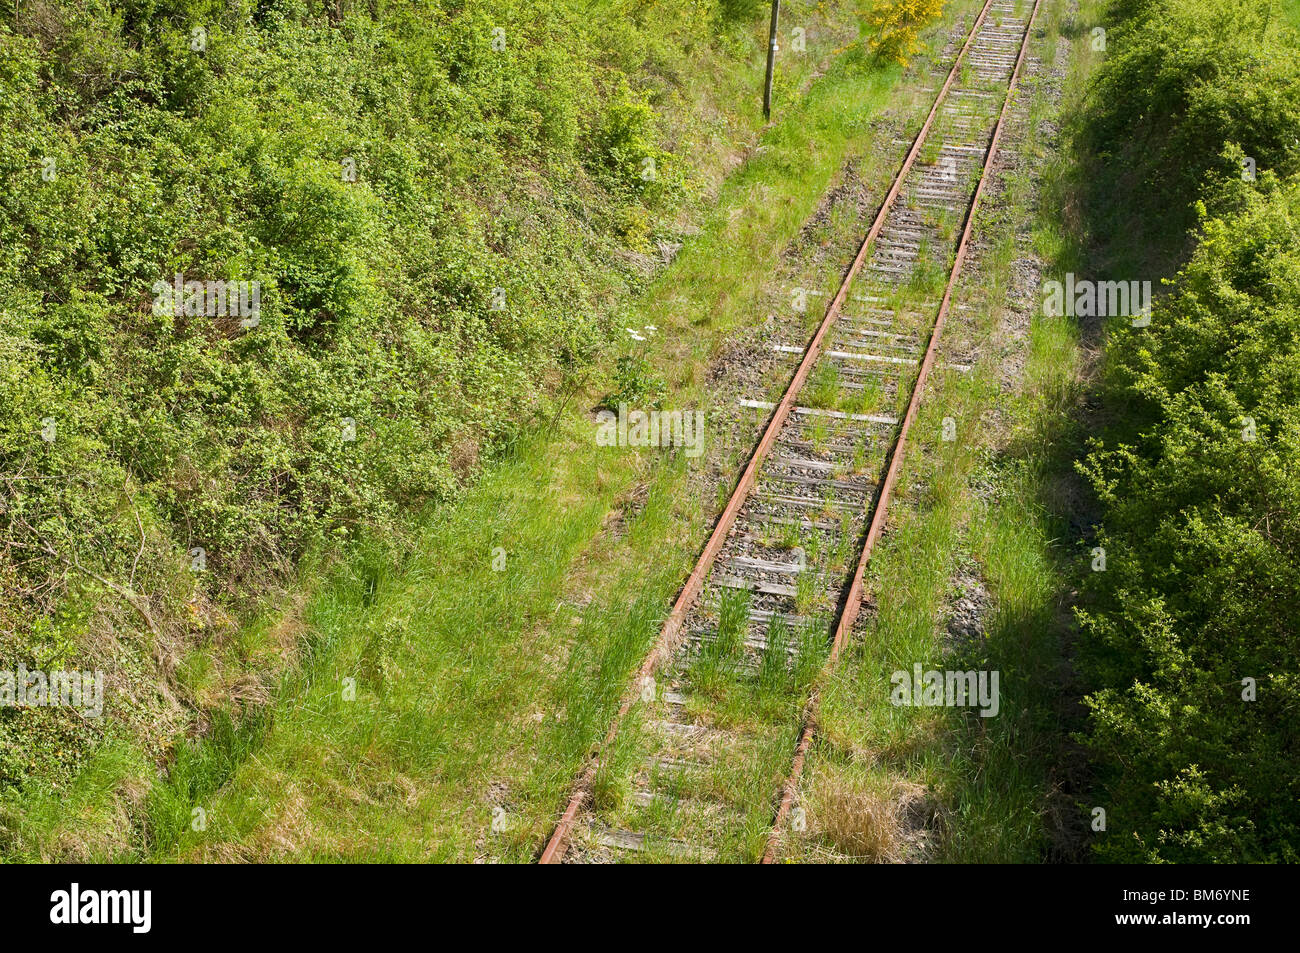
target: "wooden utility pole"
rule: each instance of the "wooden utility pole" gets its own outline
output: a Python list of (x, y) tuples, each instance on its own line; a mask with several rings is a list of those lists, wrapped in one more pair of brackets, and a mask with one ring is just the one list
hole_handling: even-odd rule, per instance
[(772, 89), (774, 72), (775, 56), (777, 49), (777, 29), (780, 6), (780, 0), (772, 0), (770, 27), (763, 101), (763, 111), (765, 119), (770, 119)]

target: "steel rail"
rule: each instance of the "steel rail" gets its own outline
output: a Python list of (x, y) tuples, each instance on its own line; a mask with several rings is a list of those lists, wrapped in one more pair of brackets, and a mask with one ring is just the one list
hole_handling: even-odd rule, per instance
[[(891, 451), (889, 467), (873, 510), (868, 532), (836, 630), (829, 656), (818, 682), (823, 685), (848, 640), (861, 608), (865, 569), (887, 518), (888, 507), (905, 452), (906, 439), (919, 408), (925, 382), (932, 367), (949, 309), (952, 293), (965, 261), (976, 213), (997, 152), (1007, 113), (1019, 80), (1031, 32), (1042, 1), (1036, 0), (1022, 36), (1019, 53), (986, 154), (979, 181), (967, 210), (963, 230), (934, 327), (910, 397), (909, 404)], [(791, 809), (814, 732), (821, 691), (815, 690), (810, 696), (799, 741), (762, 862), (774, 863), (785, 821)]]
[(674, 604), (656, 642), (647, 655), (624, 696), (604, 740), (589, 759), (538, 861), (542, 865), (562, 861), (574, 824), (600, 767), (600, 753), (613, 742), (623, 721), (640, 694), (645, 683), (677, 646), (683, 623), (754, 484), (762, 463), (795, 405), (795, 399), (819, 357), (825, 337), (837, 319), (854, 280), (866, 258), (867, 252), (886, 222), (887, 215), (919, 153), (941, 107), (994, 0), (985, 1), (906, 156), (872, 224), (799, 365), (767, 425), (696, 564)]

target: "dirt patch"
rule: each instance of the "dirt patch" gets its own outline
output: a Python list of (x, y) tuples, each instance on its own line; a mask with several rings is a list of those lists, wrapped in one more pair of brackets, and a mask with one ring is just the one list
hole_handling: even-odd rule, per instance
[[(847, 162), (839, 174), (836, 184), (824, 194), (813, 214), (803, 225), (795, 239), (782, 251), (782, 262), (801, 262), (805, 265), (819, 265), (832, 243), (828, 233), (832, 228), (836, 214), (848, 214), (859, 221), (869, 221), (873, 218), (878, 202), (866, 186), (858, 171), (862, 159), (855, 157)], [(881, 122), (882, 131), (894, 129), (894, 124)]]
[(986, 587), (977, 565), (962, 566), (953, 576), (951, 583), (951, 596), (945, 609), (944, 630), (944, 648), (947, 655), (960, 657), (964, 656), (977, 649), (986, 637), (987, 624), (994, 607), (993, 600)]
[(628, 526), (640, 513), (645, 507), (649, 494), (649, 487), (645, 480), (637, 483), (615, 502), (614, 507), (606, 514), (601, 531), (614, 541), (626, 536)]

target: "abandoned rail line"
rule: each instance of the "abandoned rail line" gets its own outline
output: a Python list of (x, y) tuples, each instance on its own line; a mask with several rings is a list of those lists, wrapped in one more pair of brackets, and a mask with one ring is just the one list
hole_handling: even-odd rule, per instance
[[(862, 606), (865, 574), (874, 546), (881, 536), (911, 430), (936, 356), (986, 180), (994, 162), (1042, 0), (986, 0), (973, 22), (845, 277), (807, 345), (777, 342), (771, 346), (793, 369), (779, 403), (743, 398), (741, 408), (770, 414), (753, 452), (649, 654), (630, 683), (602, 743), (587, 761), (539, 859), (543, 863), (636, 859), (707, 860), (727, 855), (726, 844), (741, 844), (740, 855), (775, 861), (793, 814), (803, 763), (815, 732), (819, 679), (808, 693), (791, 761), (789, 734), (747, 732), (701, 720), (693, 669), (728, 645), (747, 666), (789, 665), (809, 637), (823, 640), (823, 679), (847, 644)], [(785, 745), (785, 784), (707, 769), (757, 762), (772, 745)], [(607, 754), (634, 716), (646, 752), (626, 766), (610, 763)], [(622, 771), (629, 798), (599, 798), (603, 773)], [(767, 804), (763, 831), (735, 804), (736, 795)]]

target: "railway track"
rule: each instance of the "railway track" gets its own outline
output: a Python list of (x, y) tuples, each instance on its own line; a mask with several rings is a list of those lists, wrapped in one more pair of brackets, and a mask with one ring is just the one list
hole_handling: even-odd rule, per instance
[(803, 761), (815, 731), (818, 681), (843, 649), (861, 608), (865, 570), (883, 526), (908, 435), (930, 374), (983, 189), (984, 175), (992, 164), (1041, 0), (986, 0), (966, 37), (852, 264), (810, 342), (772, 344), (790, 366), (790, 382), (778, 403), (742, 398), (741, 408), (770, 415), (753, 454), (649, 654), (632, 682), (598, 752), (587, 763), (540, 859), (542, 863), (577, 862), (776, 859), (785, 827), (800, 820), (795, 801)]

